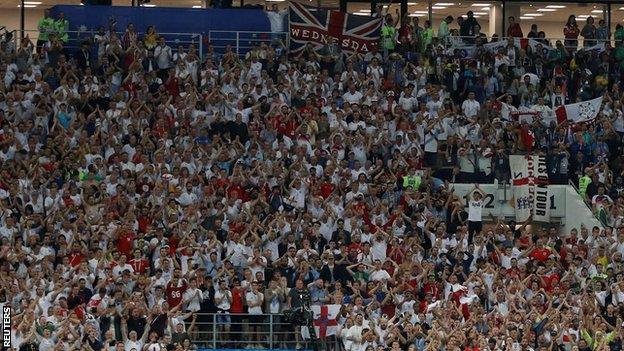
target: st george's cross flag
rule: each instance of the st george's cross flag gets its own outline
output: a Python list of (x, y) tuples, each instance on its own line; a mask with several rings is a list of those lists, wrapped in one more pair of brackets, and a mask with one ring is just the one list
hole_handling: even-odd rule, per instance
[(575, 123), (591, 122), (596, 118), (600, 110), (603, 98), (602, 96), (594, 99), (577, 103), (560, 106), (555, 110), (558, 124), (564, 123), (565, 121), (569, 121)]
[[(317, 338), (323, 338), (337, 334), (339, 327), (337, 319), (340, 312), (341, 305), (335, 304), (329, 305), (314, 305), (310, 307), (313, 313), (313, 323)], [(302, 336), (305, 338), (310, 338), (310, 334), (307, 327), (302, 327)]]
[(289, 19), (290, 47), (291, 53), (297, 54), (303, 50), (306, 44), (311, 43), (315, 50), (319, 50), (326, 45), (336, 43), (344, 53), (360, 53), (364, 54), (376, 50), (380, 36), (382, 23), (380, 18), (368, 16), (360, 16), (334, 10), (318, 9), (308, 7), (296, 2), (289, 2)]

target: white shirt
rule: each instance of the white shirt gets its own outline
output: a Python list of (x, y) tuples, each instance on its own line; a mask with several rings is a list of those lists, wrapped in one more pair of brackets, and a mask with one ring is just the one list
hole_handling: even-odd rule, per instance
[(172, 58), (172, 51), (170, 47), (165, 45), (164, 47), (163, 47), (159, 45), (155, 48), (154, 52), (154, 56), (156, 59), (159, 69), (166, 69), (170, 67)]
[(356, 92), (352, 93), (348, 91), (343, 96), (344, 101), (350, 103), (359, 103), (361, 100), (363, 96), (359, 91), (354, 91)]
[(189, 287), (184, 293), (183, 296), (183, 300), (186, 301), (190, 299), (190, 300), (187, 305), (187, 310), (194, 312), (196, 312), (200, 310), (200, 306), (202, 299), (203, 295), (200, 289), (196, 288), (194, 289)]
[(469, 200), (468, 208), (468, 219), (469, 221), (478, 222), (482, 221), (482, 210), (483, 202), (482, 200), (478, 201), (473, 200)]
[(129, 351), (133, 350), (140, 351), (142, 350), (143, 342), (140, 340), (135, 341), (127, 340), (125, 344), (125, 351)]
[(230, 301), (232, 297), (231, 291), (227, 290), (222, 291), (218, 289), (215, 293), (215, 300), (221, 299), (219, 303), (217, 304), (217, 308), (227, 311), (230, 309), (231, 305)]
[(389, 274), (386, 270), (380, 269), (381, 270), (373, 271), (370, 275), (370, 280), (373, 281), (377, 281), (388, 280), (391, 278)]
[(272, 11), (265, 12), (269, 20), (271, 27), (271, 31), (274, 33), (279, 32), (283, 32), (284, 30), (284, 18), (288, 11), (284, 10), (278, 12)]
[(480, 109), (480, 103), (475, 100), (465, 100), (462, 104), (462, 111), (467, 118), (473, 117), (477, 115)]
[[(251, 291), (246, 294), (246, 298), (248, 306), (262, 302), (264, 298), (263, 294), (259, 292), (257, 293), (253, 293), (255, 292)], [(248, 308), (248, 313), (253, 315), (253, 314), (257, 315), (263, 313), (261, 305), (257, 306), (251, 307)]]

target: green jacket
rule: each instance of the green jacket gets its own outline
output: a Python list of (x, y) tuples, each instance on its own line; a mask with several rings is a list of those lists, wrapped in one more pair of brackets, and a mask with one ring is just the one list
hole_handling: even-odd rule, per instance
[(404, 176), (403, 179), (403, 188), (405, 189), (410, 186), (413, 190), (418, 190), (419, 187), (421, 183), (421, 177), (419, 176)]
[(421, 43), (420, 41), (421, 47), (421, 52), (424, 52), (427, 46), (427, 45), (431, 44), (433, 36), (433, 31), (431, 27), (424, 29), (421, 34)]
[(439, 39), (443, 39), (449, 36), (450, 34), (450, 30), (448, 24), (445, 20), (444, 20), (440, 22), (440, 23), (437, 35)]
[(384, 27), (383, 25), (381, 32), (382, 44), (382, 48), (390, 50), (394, 50), (396, 43), (396, 37), (397, 31), (395, 27), (385, 25)]
[(591, 337), (591, 335), (585, 330), (581, 330), (581, 336), (592, 350), (596, 349), (600, 344), (603, 339), (605, 340), (604, 344), (607, 345), (615, 338), (615, 331), (609, 332), (611, 333), (607, 333), (601, 338)]
[(68, 42), (69, 36), (67, 32), (69, 29), (69, 21), (65, 19), (61, 20), (58, 20), (54, 21), (54, 27), (56, 32), (58, 33), (59, 39), (66, 43)]
[(579, 192), (582, 197), (585, 198), (586, 193), (588, 185), (592, 182), (591, 178), (588, 176), (584, 176), (579, 179)]
[(624, 28), (620, 28), (614, 33), (614, 37), (616, 41), (617, 42), (618, 42), (624, 39)]
[(43, 17), (45, 18), (40, 19), (38, 23), (39, 34), (38, 39), (42, 41), (47, 41), (48, 39), (49, 33), (55, 31), (55, 23), (53, 19), (48, 17)]
[(614, 51), (614, 56), (618, 63), (621, 69), (622, 68), (624, 67), (624, 47), (620, 45), (621, 46), (617, 46)]

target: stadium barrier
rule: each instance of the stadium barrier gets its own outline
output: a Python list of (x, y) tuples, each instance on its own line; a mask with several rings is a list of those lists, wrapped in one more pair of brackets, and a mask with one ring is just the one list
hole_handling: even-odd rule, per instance
[[(301, 328), (285, 321), (283, 314), (262, 314), (258, 315), (227, 313), (197, 313), (196, 330), (190, 333), (193, 343), (199, 347), (212, 350), (219, 349), (278, 349), (283, 350), (312, 349), (312, 342), (299, 337)], [(335, 342), (335, 338), (330, 336), (326, 338), (321, 344), (323, 348)]]

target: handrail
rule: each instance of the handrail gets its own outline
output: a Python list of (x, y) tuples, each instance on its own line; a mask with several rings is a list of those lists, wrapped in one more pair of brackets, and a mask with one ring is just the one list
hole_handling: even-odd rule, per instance
[(234, 31), (212, 30), (208, 32), (209, 44), (215, 49), (224, 49), (228, 47), (232, 47), (236, 51), (237, 55), (242, 56), (246, 54), (253, 46), (252, 44), (263, 43), (270, 43), (276, 40), (281, 40), (288, 41), (288, 32), (274, 32)]
[(194, 345), (202, 345), (217, 349), (219, 345), (225, 344), (230, 346), (234, 344), (251, 346), (262, 344), (271, 349), (290, 345), (293, 350), (295, 345), (304, 344), (311, 341), (300, 338), (300, 334), (294, 335), (299, 332), (296, 326), (282, 319), (284, 314), (267, 314), (231, 313), (196, 313), (195, 325), (197, 329), (195, 333), (191, 333)]
[[(194, 32), (183, 33), (184, 32), (162, 32), (156, 34), (165, 38), (166, 43), (185, 44), (192, 44), (196, 45), (199, 51), (200, 58), (203, 58), (203, 34)], [(98, 33), (98, 29), (87, 29), (83, 30), (72, 30), (62, 32), (69, 35), (68, 41), (65, 45), (67, 48), (74, 49), (80, 46), (79, 42), (86, 39), (91, 39)], [(26, 29), (24, 30), (15, 30), (16, 32), (20, 32), (22, 39), (26, 34), (37, 33), (37, 35), (30, 39), (36, 40), (40, 32), (38, 29)], [(145, 35), (147, 32), (135, 32), (140, 36)], [(120, 37), (123, 37), (123, 32), (118, 32)], [(21, 45), (21, 41), (17, 43)], [(173, 39), (170, 37), (177, 37)]]
[[(609, 43), (612, 47), (616, 43), (615, 39), (586, 39), (582, 37), (575, 39), (560, 37), (530, 38), (524, 37), (519, 38), (513, 37), (513, 39), (523, 39), (536, 41), (535, 44), (540, 44), (545, 48), (554, 49), (557, 41), (561, 41), (564, 45), (565, 49), (574, 49), (578, 50), (583, 49), (589, 49), (597, 47), (600, 44), (604, 44)], [(442, 39), (443, 41), (438, 43), (444, 45), (447, 49), (455, 46), (458, 47), (475, 45), (474, 41), (479, 37), (475, 35), (471, 36), (459, 36), (449, 35), (442, 38), (433, 37), (438, 40)], [(487, 40), (487, 44), (491, 44), (493, 39), (497, 39), (493, 42), (501, 42), (507, 41), (509, 37), (502, 36), (502, 37), (486, 35), (482, 37)], [(573, 46), (565, 46), (566, 42), (573, 42), (575, 41), (577, 45)], [(590, 46), (585, 45), (586, 41), (594, 44)]]

